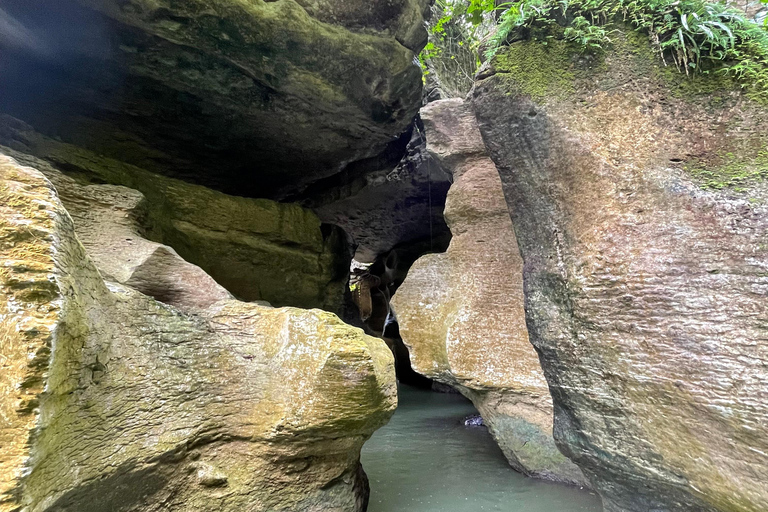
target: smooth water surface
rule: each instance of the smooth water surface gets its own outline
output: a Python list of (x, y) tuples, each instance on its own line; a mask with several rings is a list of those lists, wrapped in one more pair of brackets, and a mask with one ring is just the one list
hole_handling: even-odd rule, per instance
[(462, 419), (476, 412), (472, 404), (459, 395), (442, 394), (400, 386), (400, 404), (390, 423), (375, 433), (363, 448), (362, 463), (370, 481), (371, 493), (369, 512), (466, 512), (489, 511), (516, 512), (601, 512), (600, 499), (588, 491), (526, 478), (512, 470), (498, 447), (484, 427), (464, 427)]

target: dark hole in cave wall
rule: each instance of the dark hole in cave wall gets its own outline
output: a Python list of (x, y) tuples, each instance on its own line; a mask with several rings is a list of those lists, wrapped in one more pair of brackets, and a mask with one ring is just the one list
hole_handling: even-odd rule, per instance
[(425, 389), (434, 389), (434, 382), (413, 370), (408, 349), (400, 336), (396, 313), (390, 305), (390, 300), (407, 275), (408, 270), (420, 256), (433, 252), (445, 252), (450, 241), (450, 231), (444, 233), (437, 239), (429, 239), (399, 247), (380, 257), (367, 269), (353, 272), (352, 280), (357, 285), (354, 295), (357, 313), (362, 317), (362, 326), (369, 334), (382, 338), (394, 354), (397, 378), (402, 383)]

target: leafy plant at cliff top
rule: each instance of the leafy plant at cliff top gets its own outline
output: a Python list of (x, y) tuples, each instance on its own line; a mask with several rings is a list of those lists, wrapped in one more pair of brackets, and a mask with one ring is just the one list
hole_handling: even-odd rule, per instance
[(480, 41), (495, 26), (494, 11), (494, 0), (436, 0), (432, 8), (432, 14), (429, 26), (429, 42), (418, 57), (427, 82), (433, 82), (450, 96), (463, 97), (472, 86), (475, 73), (480, 65), (479, 52)]
[(624, 23), (648, 35), (659, 56), (667, 63), (671, 63), (686, 74), (708, 73), (716, 70), (734, 77), (763, 100), (768, 100), (768, 18), (751, 19), (742, 11), (719, 2), (711, 3), (704, 0), (518, 0), (514, 2), (496, 3), (492, 0), (464, 2), (467, 7), (466, 14), (460, 9), (452, 11), (453, 15), (464, 16), (461, 23), (480, 23), (494, 12), (498, 27), (488, 42), (487, 56), (491, 57), (502, 46), (512, 40), (557, 37), (568, 41), (584, 52), (597, 52), (610, 43), (611, 23)]

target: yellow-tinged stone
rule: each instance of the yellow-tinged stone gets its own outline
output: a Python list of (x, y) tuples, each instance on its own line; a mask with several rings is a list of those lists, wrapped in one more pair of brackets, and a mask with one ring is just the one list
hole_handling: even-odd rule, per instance
[(54, 326), (60, 310), (60, 298), (54, 282), (55, 267), (53, 242), (62, 210), (56, 199), (55, 193), (45, 181), (20, 168), (10, 157), (0, 156), (0, 511), (11, 510), (10, 502), (29, 454), (29, 441), (39, 413), (37, 403), (45, 382)]
[[(367, 490), (359, 465), (359, 449), (372, 432), (387, 421), (397, 405), (393, 360), (385, 344), (323, 311), (277, 308), (236, 301), (210, 283), (202, 301), (193, 296), (194, 284), (202, 282), (201, 271), (167, 248), (161, 265), (150, 258), (140, 260), (143, 269), (161, 283), (174, 283), (182, 292), (164, 303), (121, 283), (104, 281), (96, 266), (108, 264), (112, 276), (134, 284), (133, 258), (158, 245), (139, 238), (123, 209), (133, 190), (110, 186), (81, 187), (46, 169), (71, 202), (89, 199), (92, 209), (77, 210), (74, 219), (93, 223), (76, 230), (87, 238), (92, 260), (75, 235), (76, 229), (48, 180), (35, 169), (24, 168), (5, 155), (2, 161), (1, 255), (12, 252), (45, 265), (30, 275), (21, 267), (3, 267), (2, 355), (14, 372), (3, 372), (1, 410), (12, 419), (2, 431), (2, 512), (19, 509), (28, 512), (58, 509), (98, 512), (114, 508), (141, 511), (207, 510), (240, 511), (362, 510)], [(136, 251), (98, 252), (98, 236), (109, 242), (117, 233), (132, 235)], [(14, 415), (24, 399), (40, 401), (35, 415)], [(26, 379), (35, 384), (20, 394), (17, 384)], [(33, 367), (27, 355), (32, 351), (41, 355)], [(172, 280), (164, 274), (184, 270)]]
[(393, 299), (402, 338), (410, 350), (412, 365), (416, 371), (438, 381), (455, 387), (473, 401), (512, 466), (528, 475), (570, 483), (584, 485), (585, 480), (579, 469), (559, 452), (552, 437), (552, 400), (534, 348), (529, 341), (525, 320), (521, 258), (496, 167), (487, 155), (471, 110), (462, 100), (445, 100), (432, 103), (422, 109), (430, 154), (453, 173), (454, 181), (448, 194), (444, 215), (454, 237), (446, 253), (427, 255), (416, 261)]
[[(318, 307), (335, 312), (341, 309), (349, 265), (344, 238), (337, 227), (324, 235), (319, 217), (310, 211), (296, 204), (228, 195), (205, 187), (151, 173), (144, 169), (98, 155), (88, 150), (46, 137), (14, 118), (0, 114), (0, 143), (12, 144), (18, 151), (0, 146), (0, 150), (39, 170), (53, 180), (68, 211), (74, 217), (79, 236), (91, 255), (122, 252), (129, 244), (114, 227), (141, 222), (139, 232), (159, 245), (170, 246), (187, 261), (200, 267), (211, 277), (241, 300), (251, 301), (262, 300), (277, 306)], [(98, 222), (112, 207), (123, 211), (123, 219), (112, 215), (109, 229)], [(100, 266), (107, 279), (117, 279), (107, 257)], [(115, 184), (113, 189), (77, 185), (90, 182)], [(83, 238), (84, 231), (98, 231), (112, 237), (109, 241), (95, 235)], [(67, 169), (69, 174), (63, 177), (52, 165)]]

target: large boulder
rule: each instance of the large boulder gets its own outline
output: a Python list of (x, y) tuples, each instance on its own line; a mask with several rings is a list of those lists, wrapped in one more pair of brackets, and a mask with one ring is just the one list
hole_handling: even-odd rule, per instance
[[(88, 256), (51, 183), (39, 172), (0, 154), (0, 342), (3, 370), (0, 374), (0, 510), (100, 512), (104, 510), (147, 511), (364, 511), (367, 501), (367, 483), (359, 463), (359, 449), (372, 432), (387, 421), (396, 404), (393, 362), (387, 346), (325, 312), (271, 307), (239, 302), (167, 247), (159, 265), (140, 255), (159, 252), (158, 245), (142, 240), (127, 208), (138, 198), (135, 191), (116, 186), (80, 186), (43, 162), (37, 162), (58, 185), (71, 206), (87, 200), (94, 208), (72, 210), (94, 258)], [(131, 284), (138, 255), (144, 272), (185, 292), (156, 299), (122, 283), (103, 279), (97, 267), (104, 264), (104, 274)], [(99, 236), (113, 232), (132, 238), (136, 249), (110, 253), (95, 250)], [(202, 282), (203, 299), (188, 296)], [(182, 269), (182, 275), (164, 275)]]
[(663, 65), (642, 35), (613, 33), (613, 49), (600, 58), (580, 56), (560, 41), (521, 41), (500, 52), (479, 76), (472, 97), (483, 138), (498, 168), (524, 262), (525, 308), (530, 338), (539, 353), (555, 404), (555, 438), (562, 451), (578, 464), (603, 497), (605, 509), (611, 512), (756, 512), (768, 510), (768, 330), (768, 253), (767, 112), (718, 74), (689, 78)]
[(487, 155), (471, 108), (458, 98), (431, 103), (421, 110), (430, 152), (453, 176), (444, 215), (453, 235), (448, 252), (423, 256), (415, 262), (393, 299), (402, 338), (409, 349), (413, 368), (427, 377), (456, 388), (474, 403), (512, 466), (527, 475), (574, 484), (586, 484), (579, 469), (558, 451), (552, 436), (552, 402), (537, 355), (528, 338), (523, 307), (522, 263), (497, 170)]
[(0, 12), (0, 23), (13, 29), (0, 36), (0, 110), (24, 120), (47, 135), (139, 167), (239, 195), (277, 199), (304, 189), (307, 185), (379, 156), (408, 128), (420, 105), (422, 82), (415, 56), (426, 43), (424, 20), (429, 0), (395, 0), (383, 2), (352, 0), (126, 0), (44, 0), (33, 5), (24, 0), (8, 0)]
[[(118, 205), (85, 199), (69, 204), (66, 191), (60, 193), (71, 214), (98, 216), (100, 210), (118, 207), (125, 210), (125, 215), (141, 223), (141, 232), (148, 238), (160, 244), (173, 247), (184, 259), (200, 267), (239, 299), (248, 301), (261, 300), (276, 306), (315, 307), (337, 312), (341, 310), (348, 279), (350, 257), (346, 237), (340, 229), (323, 225), (312, 212), (295, 204), (283, 204), (268, 200), (230, 196), (207, 188), (151, 173), (143, 169), (96, 154), (88, 150), (45, 137), (14, 118), (0, 115), (0, 142), (21, 153), (34, 155), (52, 163), (84, 183), (107, 183), (135, 189)], [(104, 238), (88, 249), (120, 253), (127, 243), (116, 230), (84, 218), (77, 228), (82, 230), (89, 226), (106, 231)], [(110, 280), (116, 276), (107, 263), (103, 269)]]

